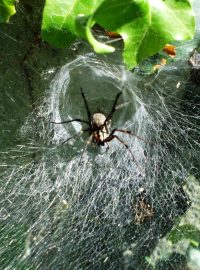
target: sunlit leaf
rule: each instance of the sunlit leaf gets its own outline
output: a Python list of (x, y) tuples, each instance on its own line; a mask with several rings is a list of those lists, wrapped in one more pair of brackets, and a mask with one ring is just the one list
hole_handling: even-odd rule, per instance
[(131, 69), (135, 66), (142, 60), (162, 50), (165, 45), (173, 40), (181, 40), (192, 39), (194, 32), (194, 19), (189, 0), (183, 0), (179, 1), (175, 0), (109, 0), (98, 0), (94, 1), (88, 0), (46, 0), (46, 3), (43, 15), (42, 32), (42, 38), (57, 47), (62, 47), (67, 46), (74, 41), (76, 37), (86, 38), (95, 51), (99, 53), (108, 53), (113, 52), (115, 48), (98, 40), (93, 35), (92, 28), (96, 22), (109, 32), (114, 32), (123, 38), (124, 46), (123, 56), (126, 66)]
[(75, 1), (65, 1), (59, 0), (61, 1), (56, 1), (46, 0), (46, 2), (45, 7), (43, 12), (42, 33), (42, 38), (50, 43), (54, 46), (59, 47), (65, 47), (75, 40), (75, 34), (74, 23), (73, 25), (75, 15), (74, 11), (74, 7)]
[(140, 1), (124, 0), (126, 1), (112, 0), (108, 3), (104, 1), (96, 11), (93, 19), (98, 23), (105, 28), (118, 33), (123, 37), (124, 43), (124, 59), (127, 66), (131, 68), (143, 59), (159, 51), (169, 42), (173, 40), (181, 40), (192, 39), (194, 32), (194, 20), (189, 1), (185, 0), (179, 1), (171, 0), (161, 1), (163, 0)]
[(47, 41), (52, 45), (56, 47), (66, 47), (70, 45), (76, 39), (77, 35), (75, 26), (76, 22), (76, 17), (81, 14), (87, 15), (91, 13), (103, 0), (96, 1), (84, 0), (46, 0), (45, 7), (43, 12), (42, 31), (42, 36), (43, 40)]
[(94, 24), (91, 17), (89, 16), (79, 15), (76, 20), (77, 32), (79, 35), (80, 36), (87, 39), (97, 53), (110, 53), (116, 50), (115, 49), (115, 48), (111, 46), (105, 44), (96, 40), (93, 35), (91, 31), (91, 28)]
[(15, 12), (15, 5), (14, 7), (15, 0), (0, 0), (0, 23), (4, 22), (8, 22), (11, 16), (15, 14), (16, 10)]

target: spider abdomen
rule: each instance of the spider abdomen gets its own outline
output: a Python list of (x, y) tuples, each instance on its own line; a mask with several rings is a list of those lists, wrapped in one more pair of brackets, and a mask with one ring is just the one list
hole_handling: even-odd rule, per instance
[(109, 124), (111, 124), (106, 121), (106, 116), (104, 114), (100, 113), (94, 113), (92, 117), (92, 126), (94, 131), (93, 132), (93, 142), (100, 146), (100, 145), (102, 146), (104, 145), (104, 141), (109, 135)]
[(92, 125), (97, 126), (95, 127), (100, 127), (104, 125), (106, 120), (106, 118), (104, 114), (100, 113), (94, 113), (92, 117)]

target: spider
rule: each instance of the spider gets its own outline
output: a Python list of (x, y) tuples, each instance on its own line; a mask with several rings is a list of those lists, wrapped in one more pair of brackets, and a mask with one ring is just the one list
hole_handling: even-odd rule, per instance
[(80, 118), (77, 118), (70, 120), (60, 122), (56, 122), (52, 121), (52, 123), (57, 124), (61, 124), (74, 122), (78, 122), (82, 123), (87, 124), (88, 127), (84, 129), (70, 137), (62, 143), (62, 144), (66, 143), (75, 137), (80, 136), (84, 133), (87, 132), (91, 135), (90, 136), (86, 143), (86, 145), (93, 143), (94, 144), (98, 146), (104, 146), (106, 143), (109, 149), (109, 147), (108, 143), (114, 139), (118, 140), (120, 143), (124, 145), (130, 154), (134, 162), (137, 163), (132, 152), (129, 147), (128, 144), (116, 135), (116, 132), (129, 134), (130, 135), (134, 136), (143, 141), (148, 143), (149, 142), (145, 140), (134, 133), (130, 131), (122, 129), (115, 128), (110, 131), (110, 129), (112, 117), (116, 110), (116, 105), (119, 98), (122, 93), (123, 92), (119, 92), (116, 96), (110, 112), (106, 117), (103, 113), (101, 113), (97, 112), (92, 115), (87, 102), (86, 97), (84, 93), (82, 88), (80, 88), (85, 107), (87, 114), (87, 120), (84, 120)]

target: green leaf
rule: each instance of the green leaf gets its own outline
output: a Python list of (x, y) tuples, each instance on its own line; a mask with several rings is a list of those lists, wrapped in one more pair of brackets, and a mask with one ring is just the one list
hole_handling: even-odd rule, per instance
[(96, 11), (93, 17), (93, 20), (105, 28), (118, 33), (123, 37), (124, 45), (124, 60), (128, 68), (132, 68), (142, 60), (156, 53), (163, 48), (165, 44), (174, 40), (181, 40), (192, 39), (194, 32), (194, 19), (189, 1), (185, 0), (180, 1), (174, 0), (145, 0), (141, 1), (137, 0), (126, 0), (122, 1), (118, 0), (110, 0), (108, 5), (108, 3), (104, 1)]
[(42, 36), (43, 40), (47, 41), (52, 45), (56, 47), (65, 47), (75, 40), (76, 36), (75, 34), (74, 23), (75, 14), (74, 10), (74, 6), (76, 1), (72, 1), (68, 0), (69, 1), (60, 0), (54, 1), (50, 0), (46, 0), (46, 2), (45, 7), (43, 12), (42, 31)]
[(92, 25), (93, 27), (93, 21), (92, 21), (90, 16), (79, 15), (76, 20), (77, 32), (81, 37), (88, 39), (89, 43), (92, 45), (94, 50), (98, 53), (110, 53), (115, 51), (115, 48), (111, 46), (107, 45), (96, 40), (93, 36), (91, 30)]
[(108, 53), (113, 52), (115, 48), (96, 40), (92, 33), (92, 27), (96, 23), (108, 30), (116, 32), (122, 36), (124, 43), (124, 50), (123, 55), (125, 64), (130, 69), (137, 65), (140, 61), (156, 53), (162, 49), (166, 43), (176, 40), (181, 40), (192, 39), (194, 32), (194, 19), (189, 0), (108, 0), (110, 1), (102, 0), (46, 0), (46, 3), (43, 15), (42, 30), (42, 38), (57, 47), (63, 47), (68, 46), (74, 41), (77, 36), (87, 39), (97, 53)]
[(42, 29), (42, 36), (43, 40), (47, 41), (52, 45), (56, 47), (67, 47), (76, 40), (77, 34), (75, 25), (77, 16), (83, 14), (86, 16), (93, 12), (95, 9), (103, 0), (96, 1), (86, 0), (46, 0), (45, 7), (43, 12)]
[(4, 22), (8, 22), (11, 16), (15, 14), (16, 10), (15, 9), (15, 5), (14, 7), (15, 0), (0, 0), (0, 23)]
[(192, 245), (197, 246), (200, 242), (200, 232), (195, 226), (188, 224), (189, 225), (184, 225), (176, 227), (175, 229), (171, 231), (168, 237), (168, 241), (169, 240), (174, 244), (182, 240), (186, 240), (185, 239), (189, 240)]

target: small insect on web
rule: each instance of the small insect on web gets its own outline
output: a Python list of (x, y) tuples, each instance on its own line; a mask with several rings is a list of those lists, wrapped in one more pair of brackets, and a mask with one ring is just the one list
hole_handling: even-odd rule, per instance
[(111, 122), (114, 112), (115, 114), (116, 109), (116, 105), (119, 98), (122, 93), (123, 92), (119, 92), (116, 96), (110, 112), (106, 117), (103, 113), (98, 113), (91, 114), (86, 98), (82, 88), (81, 89), (81, 94), (83, 99), (87, 114), (87, 120), (81, 119), (82, 118), (77, 118), (60, 122), (56, 122), (52, 121), (52, 123), (57, 124), (61, 124), (74, 122), (78, 122), (86, 124), (88, 127), (83, 129), (79, 132), (70, 137), (61, 144), (63, 144), (68, 142), (72, 139), (76, 137), (81, 136), (83, 133), (88, 132), (90, 136), (86, 143), (87, 145), (92, 143), (98, 146), (104, 146), (106, 143), (108, 147), (109, 147), (108, 143), (114, 139), (115, 139), (123, 145), (124, 145), (131, 156), (133, 161), (138, 165), (136, 160), (128, 144), (116, 135), (116, 132), (128, 134), (134, 136), (139, 139), (145, 142), (146, 143), (151, 143), (132, 132), (124, 129), (121, 129), (115, 128), (110, 131)]

